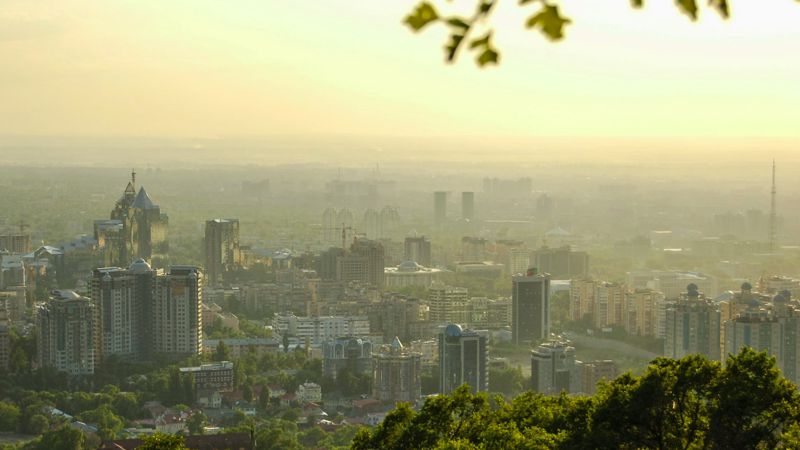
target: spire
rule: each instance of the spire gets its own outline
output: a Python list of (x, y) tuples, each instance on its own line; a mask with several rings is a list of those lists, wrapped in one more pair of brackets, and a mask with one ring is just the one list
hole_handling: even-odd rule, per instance
[(131, 176), (131, 183), (134, 188), (135, 188), (136, 178), (136, 174), (135, 169), (132, 169)]
[(776, 174), (776, 168), (775, 161), (773, 158), (772, 173), (771, 198), (769, 225), (769, 240), (770, 252), (775, 251), (776, 247)]

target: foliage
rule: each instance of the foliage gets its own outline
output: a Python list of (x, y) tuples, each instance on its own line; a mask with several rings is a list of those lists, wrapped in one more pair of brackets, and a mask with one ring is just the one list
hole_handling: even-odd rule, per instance
[(20, 408), (11, 403), (5, 402), (0, 402), (0, 431), (16, 431), (19, 425), (19, 420), (21, 413)]
[(184, 437), (177, 435), (171, 435), (160, 433), (156, 433), (143, 439), (143, 444), (137, 448), (140, 450), (189, 450), (184, 444)]
[(191, 435), (199, 435), (204, 433), (204, 428), (208, 423), (208, 419), (206, 415), (201, 411), (197, 411), (188, 417), (186, 421), (186, 425), (187, 429)]
[[(467, 16), (459, 15), (441, 15), (431, 1), (423, 0), (404, 18), (404, 23), (416, 33), (431, 25), (437, 23), (446, 27), (449, 31), (449, 36), (445, 46), (446, 62), (454, 62), (460, 50), (466, 45), (474, 52), (476, 64), (481, 67), (491, 64), (499, 64), (500, 54), (493, 44), (492, 37), (495, 29), (486, 23), (500, 0), (476, 0), (472, 14)], [(525, 22), (526, 28), (538, 30), (550, 41), (560, 41), (564, 36), (564, 30), (567, 25), (571, 24), (571, 20), (562, 14), (555, 0), (519, 0), (519, 5), (529, 12), (528, 5), (535, 5), (535, 9)], [(677, 8), (694, 20), (698, 19), (699, 9), (696, 0), (676, 0)], [(728, 0), (709, 0), (709, 6), (714, 9), (725, 19), (729, 16)], [(631, 0), (632, 7), (639, 8), (644, 6), (644, 0)], [(482, 33), (478, 36), (470, 36), (476, 33)]]
[(23, 446), (23, 450), (82, 450), (86, 448), (86, 437), (82, 432), (67, 425), (65, 425), (44, 434), (39, 438)]
[(220, 340), (214, 352), (213, 356), (213, 360), (218, 362), (223, 361), (231, 361), (231, 356), (230, 351), (228, 347), (225, 343), (224, 340)]
[(520, 367), (507, 367), (502, 369), (494, 368), (489, 368), (489, 391), (500, 393), (509, 397), (516, 396), (524, 390), (526, 381)]
[(98, 408), (81, 413), (79, 419), (84, 422), (97, 425), (99, 434), (102, 439), (109, 440), (114, 439), (117, 433), (123, 428), (124, 424), (121, 418), (115, 414), (108, 405), (101, 405)]
[(360, 430), (353, 440), (352, 449), (446, 448), (451, 449), (477, 448), (582, 449), (698, 448), (721, 449), (800, 448), (800, 396), (795, 386), (780, 375), (773, 358), (746, 348), (738, 355), (730, 357), (725, 365), (694, 355), (678, 360), (657, 357), (640, 377), (627, 373), (612, 381), (602, 384), (597, 394), (591, 397), (575, 397), (564, 394), (552, 398), (528, 391), (508, 402), (498, 398), (491, 402), (484, 393), (472, 394), (466, 385), (449, 394), (429, 398), (420, 411), (414, 411), (406, 404), (400, 404), (377, 428)]

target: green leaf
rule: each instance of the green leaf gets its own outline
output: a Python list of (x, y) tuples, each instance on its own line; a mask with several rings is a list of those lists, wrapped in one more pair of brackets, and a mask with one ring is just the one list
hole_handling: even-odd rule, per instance
[(698, 8), (695, 0), (676, 0), (678, 7), (684, 12), (690, 16), (693, 21), (697, 19)]
[(462, 19), (457, 17), (453, 17), (449, 19), (448, 18), (447, 23), (450, 25), (454, 27), (459, 28), (466, 30), (470, 27), (470, 25)]
[(464, 34), (450, 34), (450, 43), (445, 46), (446, 54), (446, 61), (450, 62), (454, 61), (457, 51), (464, 37)]
[(498, 52), (491, 48), (487, 47), (484, 51), (480, 53), (476, 60), (478, 65), (481, 67), (483, 67), (488, 64), (498, 64), (499, 60), (499, 56)]
[(729, 18), (729, 6), (727, 0), (709, 0), (709, 4), (718, 11), (721, 16), (726, 19)]
[(488, 14), (494, 5), (495, 4), (495, 0), (485, 0), (479, 4), (478, 10), (479, 14), (483, 14), (484, 15)]
[(491, 32), (487, 32), (483, 37), (472, 40), (470, 44), (470, 49), (474, 49), (478, 47), (488, 47), (489, 43), (489, 41), (491, 38)]
[(542, 9), (536, 14), (530, 17), (526, 24), (528, 28), (539, 28), (550, 40), (560, 40), (563, 36), (563, 30), (564, 26), (570, 24), (571, 20), (560, 15), (557, 6), (549, 5), (544, 5)]
[(420, 30), (430, 23), (440, 19), (435, 9), (429, 2), (424, 1), (417, 5), (414, 11), (405, 18), (404, 22), (416, 32)]
[(632, 7), (637, 8), (642, 8), (643, 6), (643, 0), (631, 0)]

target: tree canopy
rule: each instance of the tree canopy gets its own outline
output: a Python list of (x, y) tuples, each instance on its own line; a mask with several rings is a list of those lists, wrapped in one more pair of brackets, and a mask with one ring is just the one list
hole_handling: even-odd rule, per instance
[(797, 448), (800, 428), (800, 396), (795, 386), (781, 375), (772, 357), (746, 348), (738, 355), (730, 357), (725, 365), (695, 355), (678, 360), (661, 357), (653, 361), (641, 376), (625, 374), (610, 382), (603, 383), (594, 397), (563, 395), (551, 397), (528, 391), (507, 402), (502, 397), (490, 398), (484, 393), (473, 394), (466, 385), (449, 394), (429, 398), (419, 412), (402, 403), (375, 429), (362, 429), (353, 440), (354, 450), (422, 448), (433, 449), (488, 449), (511, 448), (542, 449), (724, 449)]

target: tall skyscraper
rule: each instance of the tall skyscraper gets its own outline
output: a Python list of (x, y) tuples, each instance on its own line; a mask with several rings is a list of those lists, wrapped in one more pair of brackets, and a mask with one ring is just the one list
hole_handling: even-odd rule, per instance
[(197, 267), (191, 266), (170, 266), (167, 273), (156, 278), (152, 320), (153, 320), (153, 349), (155, 353), (175, 358), (179, 358), (201, 354), (202, 349), (202, 297), (203, 275)]
[(391, 344), (383, 348), (374, 355), (373, 397), (382, 402), (407, 402), (414, 403), (421, 397), (421, 354), (410, 351), (403, 346), (399, 338), (395, 337)]
[(404, 259), (407, 261), (413, 261), (425, 267), (430, 267), (431, 263), (431, 241), (424, 236), (414, 236), (412, 237), (406, 237), (404, 243)]
[(446, 220), (447, 192), (443, 191), (435, 191), (434, 194), (434, 225), (439, 226), (443, 226)]
[(462, 192), (462, 202), (461, 206), (462, 212), (462, 219), (470, 221), (474, 221), (474, 192)]
[(488, 331), (463, 330), (461, 326), (454, 324), (445, 326), (438, 336), (439, 350), (440, 392), (446, 395), (465, 383), (470, 386), (473, 393), (488, 391)]
[(700, 354), (712, 360), (720, 360), (721, 345), (720, 340), (720, 313), (717, 305), (697, 291), (697, 285), (691, 284), (687, 287), (687, 293), (683, 295), (675, 305), (667, 309), (666, 318), (665, 357), (678, 359), (691, 354)]
[(112, 356), (129, 361), (148, 360), (152, 355), (152, 322), (153, 284), (157, 274), (145, 261), (140, 259), (132, 264), (128, 269), (114, 267), (94, 269), (90, 285), (90, 291), (95, 313), (96, 359), (100, 361)]
[(54, 291), (49, 301), (37, 309), (37, 340), (38, 362), (41, 367), (50, 367), (72, 376), (93, 375), (95, 366), (95, 347), (94, 324), (95, 316), (92, 303), (89, 299), (81, 296), (72, 291)]
[(512, 281), (512, 342), (516, 345), (529, 344), (549, 338), (549, 315), (550, 275), (545, 273), (537, 273), (537, 269), (531, 268), (525, 276), (513, 276)]
[(122, 267), (126, 266), (132, 261), (139, 258), (150, 259), (153, 255), (165, 254), (168, 250), (167, 234), (168, 218), (165, 214), (161, 214), (159, 206), (153, 203), (145, 189), (141, 187), (137, 193), (135, 186), (135, 172), (132, 172), (131, 180), (127, 185), (121, 198), (117, 200), (115, 206), (110, 215), (111, 221), (95, 221), (95, 239), (99, 242), (107, 242), (111, 245), (118, 245), (118, 248), (108, 248), (114, 255), (115, 261), (109, 261), (110, 264)]
[(225, 274), (242, 266), (241, 255), (239, 245), (239, 219), (214, 219), (206, 221), (205, 234), (205, 264), (206, 284), (212, 286), (220, 284), (223, 280)]
[(171, 266), (166, 274), (160, 270), (154, 270), (141, 258), (126, 269), (112, 267), (94, 269), (90, 285), (94, 314), (96, 359), (99, 360), (114, 356), (129, 361), (149, 361), (156, 357), (178, 358), (200, 354), (202, 341), (202, 274), (197, 267), (189, 266)]

